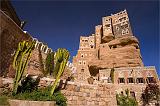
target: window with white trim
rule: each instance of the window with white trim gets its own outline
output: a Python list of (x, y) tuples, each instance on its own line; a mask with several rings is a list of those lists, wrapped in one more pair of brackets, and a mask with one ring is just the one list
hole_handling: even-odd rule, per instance
[(82, 59), (84, 56), (82, 53), (81, 55)]
[(79, 61), (79, 65), (83, 64), (82, 63), (82, 61)]

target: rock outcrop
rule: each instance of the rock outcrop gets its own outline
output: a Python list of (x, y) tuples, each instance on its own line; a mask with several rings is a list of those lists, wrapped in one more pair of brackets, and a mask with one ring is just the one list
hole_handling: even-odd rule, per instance
[(139, 66), (143, 67), (142, 57), (141, 56), (139, 47), (139, 43), (136, 37), (134, 36), (125, 36), (118, 38), (114, 39), (107, 43), (101, 44), (102, 46), (99, 50), (99, 58), (93, 58), (89, 63), (89, 68), (92, 69), (98, 69), (111, 68), (116, 67), (114, 68), (125, 67), (135, 67)]

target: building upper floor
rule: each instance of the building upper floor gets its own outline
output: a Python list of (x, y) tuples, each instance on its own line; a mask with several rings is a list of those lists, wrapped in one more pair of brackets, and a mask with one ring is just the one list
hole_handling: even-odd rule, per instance
[[(112, 69), (105, 69), (99, 70), (99, 81), (102, 83), (107, 83), (124, 84), (141, 84), (150, 83), (154, 83), (159, 81), (158, 74), (157, 76), (156, 70), (154, 66), (148, 66), (144, 67), (128, 67), (118, 68), (114, 68), (114, 70)], [(111, 82), (112, 77), (113, 79)], [(111, 74), (112, 72), (112, 76)], [(113, 74), (114, 72), (114, 76)]]

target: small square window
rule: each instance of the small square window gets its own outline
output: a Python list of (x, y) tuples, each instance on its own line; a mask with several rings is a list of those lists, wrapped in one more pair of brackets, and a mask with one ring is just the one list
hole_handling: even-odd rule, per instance
[(109, 27), (110, 27), (110, 24), (108, 24), (104, 26)]
[(125, 83), (125, 79), (123, 78), (119, 78), (119, 83)]
[(126, 34), (129, 34), (129, 30), (127, 28), (126, 30)]
[(117, 48), (116, 44), (115, 46), (114, 44), (113, 48)]
[(120, 27), (116, 26), (116, 30), (119, 30), (119, 28)]
[(83, 64), (81, 63), (83, 62), (79, 61), (79, 65)]
[(128, 78), (128, 83), (134, 83), (134, 79), (132, 78)]
[(150, 83), (154, 83), (155, 82), (153, 77), (147, 77), (147, 82)]
[(144, 83), (144, 79), (142, 78), (137, 78), (137, 83)]
[(81, 55), (82, 59), (84, 57), (82, 53)]
[(84, 69), (81, 69), (81, 72), (84, 72)]

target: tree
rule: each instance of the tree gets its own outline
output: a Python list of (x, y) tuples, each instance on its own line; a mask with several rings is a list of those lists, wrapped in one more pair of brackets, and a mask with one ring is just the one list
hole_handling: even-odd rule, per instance
[(151, 83), (147, 85), (141, 96), (141, 98), (143, 102), (143, 104), (144, 106), (150, 103), (151, 102), (157, 101), (156, 102), (157, 106), (159, 106), (158, 103), (160, 100), (160, 89), (158, 84), (154, 83)]

